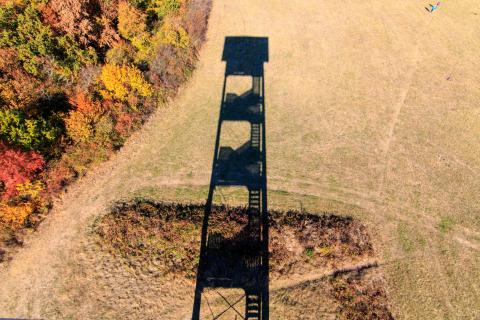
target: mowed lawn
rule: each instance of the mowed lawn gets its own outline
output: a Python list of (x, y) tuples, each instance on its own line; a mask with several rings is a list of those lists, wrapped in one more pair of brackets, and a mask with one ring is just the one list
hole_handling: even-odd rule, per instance
[[(206, 186), (209, 180), (224, 66), (220, 60), (224, 36), (232, 35), (269, 36), (270, 60), (266, 67), (267, 127), (267, 157), (270, 206), (304, 208), (317, 211), (336, 210), (345, 213), (354, 212), (369, 223), (382, 253), (394, 310), (399, 317), (417, 319), (474, 318), (480, 315), (480, 61), (480, 5), (472, 1), (444, 2), (432, 15), (425, 10), (429, 2), (407, 1), (400, 3), (376, 1), (275, 1), (267, 3), (249, 1), (236, 4), (218, 1), (214, 7), (208, 43), (202, 55), (202, 63), (191, 86), (183, 94), (171, 119), (165, 120), (165, 127), (151, 127), (147, 137), (158, 136), (138, 153), (138, 160), (128, 164), (131, 175), (140, 174), (145, 193), (165, 197), (165, 191), (156, 190), (157, 185), (176, 184), (178, 189), (171, 197), (176, 200), (203, 199), (206, 189), (188, 191), (190, 185)], [(224, 125), (226, 136), (232, 137), (226, 144), (238, 146), (247, 138), (247, 125)], [(223, 191), (225, 202), (229, 197), (228, 191)]]
[[(400, 2), (372, 0), (360, 1), (301, 1), (257, 0), (227, 1), (214, 0), (207, 41), (201, 53), (198, 67), (189, 83), (167, 109), (158, 111), (139, 133), (108, 163), (72, 187), (56, 210), (56, 221), (68, 221), (80, 224), (75, 230), (79, 235), (89, 219), (103, 212), (111, 201), (137, 196), (183, 202), (204, 201), (209, 184), (224, 71), (221, 55), (225, 36), (264, 36), (269, 38), (270, 60), (265, 66), (268, 186), (270, 207), (304, 209), (314, 212), (333, 211), (357, 216), (369, 226), (386, 278), (393, 311), (398, 319), (475, 319), (480, 316), (480, 6), (476, 0), (444, 1), (434, 13), (427, 13), (428, 1), (408, 0)], [(239, 146), (249, 137), (247, 124), (225, 124), (225, 145)], [(29, 289), (28, 278), (6, 284), (25, 301), (48, 299), (47, 294)], [(51, 253), (70, 250), (75, 237), (70, 234), (59, 244), (47, 233), (54, 228), (47, 225), (40, 232), (40, 240), (53, 246)], [(217, 201), (239, 203), (244, 192), (223, 190)], [(35, 244), (11, 264), (28, 273), (28, 267), (20, 266), (22, 257), (35, 257)], [(232, 80), (231, 87), (240, 93), (249, 85), (244, 80)], [(50, 269), (43, 267), (46, 271), (34, 271), (31, 277), (39, 278)], [(4, 276), (13, 275), (13, 271), (7, 271)], [(34, 280), (39, 287), (42, 280)]]

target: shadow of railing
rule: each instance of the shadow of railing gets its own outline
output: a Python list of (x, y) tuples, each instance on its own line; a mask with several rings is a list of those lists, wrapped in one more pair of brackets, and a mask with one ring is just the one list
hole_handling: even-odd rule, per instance
[[(228, 310), (232, 310), (243, 319), (269, 319), (269, 278), (267, 188), (266, 167), (264, 63), (268, 61), (268, 38), (260, 37), (226, 37), (222, 59), (227, 64), (222, 92), (222, 98), (215, 147), (210, 186), (203, 219), (200, 259), (197, 274), (192, 319), (200, 319), (204, 313), (213, 319), (224, 318)], [(234, 235), (224, 233), (220, 228), (213, 228), (209, 225), (214, 193), (217, 186), (243, 186), (248, 190), (248, 208), (245, 219), (246, 223), (238, 233)], [(226, 146), (220, 146), (222, 124), (227, 121), (246, 122), (250, 124), (250, 139), (236, 150)], [(203, 301), (203, 293), (206, 288), (234, 288), (243, 290), (243, 296), (230, 303), (222, 294), (218, 293), (226, 303), (226, 308), (214, 314), (207, 301)], [(227, 77), (250, 77), (252, 81), (251, 89), (241, 95), (227, 93)], [(235, 307), (242, 300), (245, 306), (244, 312), (240, 313)], [(203, 311), (208, 308), (208, 314)]]

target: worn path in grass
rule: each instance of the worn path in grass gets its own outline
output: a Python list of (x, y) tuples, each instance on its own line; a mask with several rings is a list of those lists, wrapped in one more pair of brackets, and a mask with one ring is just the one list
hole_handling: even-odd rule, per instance
[[(56, 317), (44, 311), (53, 309), (51, 296), (58, 287), (75, 287), (75, 278), (65, 278), (66, 270), (74, 263), (94, 217), (103, 213), (111, 201), (138, 195), (178, 201), (203, 201), (210, 175), (224, 67), (220, 60), (225, 36), (244, 35), (269, 37), (270, 62), (265, 66), (270, 207), (301, 207), (313, 211), (331, 210), (357, 215), (369, 226), (382, 261), (394, 312), (398, 318), (415, 319), (476, 318), (480, 309), (480, 93), (480, 36), (480, 4), (472, 0), (443, 2), (433, 17), (423, 8), (428, 4), (412, 0), (394, 4), (379, 0), (353, 1), (225, 1), (215, 0), (206, 43), (195, 75), (168, 109), (158, 111), (116, 156), (70, 188), (53, 212), (10, 263), (2, 268), (0, 276), (0, 315), (20, 317)], [(225, 128), (226, 144), (240, 146), (248, 135), (247, 125), (236, 124)], [(224, 201), (236, 201), (240, 193), (225, 193)], [(70, 302), (78, 315), (84, 301)], [(239, 81), (234, 85), (240, 92), (248, 85)]]

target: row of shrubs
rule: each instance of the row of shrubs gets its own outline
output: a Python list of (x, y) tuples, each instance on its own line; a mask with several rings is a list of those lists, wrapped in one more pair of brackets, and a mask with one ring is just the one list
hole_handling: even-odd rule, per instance
[[(200, 254), (200, 241), (205, 211), (205, 205), (156, 202), (148, 199), (139, 198), (115, 203), (108, 214), (100, 217), (95, 221), (93, 230), (99, 237), (98, 242), (99, 246), (127, 264), (148, 270), (153, 265), (163, 273), (193, 279), (196, 275)], [(354, 218), (327, 213), (313, 214), (305, 212), (269, 210), (269, 252), (270, 274), (272, 279), (286, 277), (299, 271), (306, 272), (323, 268), (327, 265), (337, 265), (360, 258), (372, 256), (374, 252), (370, 237), (364, 225)], [(227, 260), (238, 262), (258, 250), (254, 228), (249, 225), (249, 213), (246, 207), (215, 206), (211, 208), (208, 219), (208, 236), (216, 239), (215, 250), (219, 256), (211, 256), (210, 263), (223, 263)]]
[(120, 148), (131, 133), (139, 127), (153, 110), (170, 99), (192, 72), (197, 53), (204, 39), (211, 0), (0, 0), (0, 235), (4, 241), (26, 226), (35, 226), (48, 209), (52, 199), (70, 183), (94, 165), (107, 159), (111, 153)]

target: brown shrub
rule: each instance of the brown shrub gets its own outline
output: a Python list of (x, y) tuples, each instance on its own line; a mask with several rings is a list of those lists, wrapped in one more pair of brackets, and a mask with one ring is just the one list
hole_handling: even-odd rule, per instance
[(193, 46), (197, 51), (203, 42), (204, 42), (207, 29), (209, 15), (211, 7), (211, 0), (191, 0), (186, 2), (185, 7), (184, 24)]
[(150, 67), (150, 71), (148, 74), (150, 80), (156, 87), (160, 87), (171, 94), (175, 93), (180, 86), (186, 79), (188, 74), (187, 70), (191, 70), (193, 63), (193, 59), (188, 55), (188, 51), (169, 45), (160, 45), (157, 49), (156, 57), (151, 62)]
[(136, 117), (131, 113), (122, 112), (116, 116), (116, 123), (114, 129), (118, 132), (120, 136), (124, 137), (130, 135), (135, 127)]
[(83, 67), (82, 67), (79, 72), (77, 82), (77, 87), (78, 91), (89, 92), (93, 92), (94, 90), (95, 85), (97, 84), (97, 80), (101, 72), (101, 67), (97, 65), (87, 65)]
[(88, 142), (84, 143), (79, 143), (75, 145), (69, 147), (63, 155), (61, 160), (65, 162), (65, 165), (75, 172), (75, 176), (84, 176), (87, 170), (91, 167), (104, 161), (108, 159), (112, 151), (111, 146), (107, 145), (99, 145), (93, 142)]
[[(146, 200), (139, 199), (128, 203), (119, 203), (114, 206), (111, 213), (99, 220), (96, 227), (100, 245), (113, 254), (124, 258), (128, 263), (141, 265), (147, 267), (154, 262), (160, 263), (164, 272), (190, 277), (195, 274), (198, 261), (201, 226), (204, 210), (203, 205), (188, 205), (165, 203), (158, 203)], [(372, 255), (373, 251), (366, 229), (358, 222), (351, 218), (334, 215), (314, 215), (290, 211), (286, 212), (270, 211), (270, 269), (273, 277), (280, 277), (294, 270), (313, 270), (323, 266), (342, 262), (355, 257)], [(240, 239), (247, 227), (248, 215), (246, 208), (236, 207), (214, 206), (209, 221), (209, 234), (219, 234), (224, 239)], [(298, 250), (291, 251), (291, 243), (297, 243)], [(321, 248), (329, 248), (328, 254), (322, 253)], [(341, 237), (346, 233), (356, 233), (349, 237)], [(309, 248), (314, 250), (310, 256), (307, 252)]]
[(77, 41), (83, 45), (87, 45), (96, 44), (99, 36), (99, 27), (97, 24), (96, 20), (101, 12), (99, 4), (97, 0), (50, 0), (46, 6), (42, 10), (43, 19), (56, 30), (73, 36)]
[(351, 320), (375, 319), (378, 320), (394, 320), (393, 316), (389, 310), (388, 301), (382, 278), (367, 279), (363, 271), (348, 274), (334, 277), (330, 281), (332, 286), (331, 295), (339, 302), (338, 313), (338, 319)]
[(75, 172), (63, 161), (58, 161), (50, 166), (45, 176), (46, 178), (46, 191), (50, 196), (54, 196), (66, 187), (73, 180), (75, 176)]

